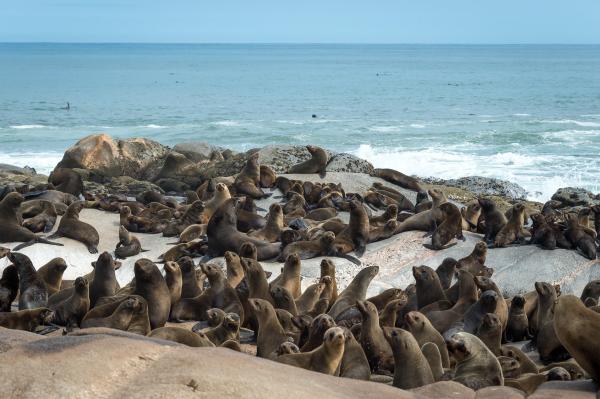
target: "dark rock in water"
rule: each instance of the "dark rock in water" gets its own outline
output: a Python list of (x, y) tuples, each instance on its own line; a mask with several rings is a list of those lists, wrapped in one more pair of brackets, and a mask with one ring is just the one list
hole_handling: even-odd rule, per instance
[(596, 195), (591, 192), (581, 188), (565, 187), (567, 188), (559, 188), (556, 193), (552, 196), (552, 200), (555, 200), (561, 202), (563, 206), (588, 206), (596, 204), (600, 201), (600, 195)]
[(215, 146), (205, 142), (188, 142), (186, 143), (179, 143), (173, 147), (173, 151), (183, 154), (187, 158), (192, 161), (197, 162), (204, 160), (209, 160), (220, 161), (224, 159), (222, 153), (225, 149), (221, 147)]
[(499, 179), (476, 176), (469, 176), (456, 179), (451, 179), (447, 180), (432, 178), (426, 178), (421, 180), (428, 183), (460, 188), (470, 192), (477, 196), (497, 196), (509, 198), (516, 200), (525, 200), (528, 192), (522, 187), (515, 183)]
[(370, 162), (347, 153), (340, 153), (332, 156), (329, 161), (326, 168), (326, 172), (340, 172), (361, 173), (370, 174), (373, 172), (374, 168)]
[(134, 138), (123, 140), (117, 140), (106, 134), (98, 134), (85, 137), (67, 150), (57, 167), (86, 169), (98, 175), (107, 177), (128, 176), (142, 180), (148, 180), (147, 169), (165, 157), (169, 151), (168, 147), (154, 141), (142, 138)]

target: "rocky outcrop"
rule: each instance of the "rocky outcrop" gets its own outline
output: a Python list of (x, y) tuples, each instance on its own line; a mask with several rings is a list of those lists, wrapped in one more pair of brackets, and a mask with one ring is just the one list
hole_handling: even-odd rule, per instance
[(0, 188), (3, 186), (8, 186), (16, 188), (23, 186), (33, 186), (33, 187), (46, 185), (48, 181), (48, 176), (36, 173), (35, 169), (26, 166), (22, 168), (17, 166), (4, 164), (0, 164)]
[(221, 147), (215, 146), (205, 142), (186, 142), (184, 143), (179, 143), (173, 147), (173, 151), (183, 154), (185, 157), (194, 162), (198, 162), (204, 160), (210, 160), (219, 161), (224, 159), (222, 153), (225, 149)]
[[(291, 166), (309, 159), (312, 157), (305, 146), (289, 145), (269, 145), (258, 150), (259, 156), (258, 160), (260, 164), (268, 165), (270, 167), (277, 173), (285, 173), (289, 170)], [(330, 159), (333, 154), (326, 150)]]
[(600, 195), (596, 195), (591, 192), (581, 188), (565, 187), (567, 188), (559, 188), (556, 192), (552, 197), (552, 200), (560, 201), (563, 207), (570, 206), (589, 206), (600, 203)]
[(84, 169), (103, 177), (128, 176), (145, 181), (148, 177), (146, 171), (154, 164), (158, 162), (167, 155), (169, 148), (157, 142), (142, 138), (134, 138), (123, 140), (115, 139), (105, 134), (89, 135), (67, 150), (57, 167), (74, 168)]
[(340, 153), (332, 156), (329, 161), (326, 168), (326, 172), (341, 172), (360, 173), (371, 174), (374, 169), (373, 165), (369, 162), (355, 156), (351, 154), (345, 153)]
[(422, 180), (431, 184), (460, 188), (467, 191), (477, 196), (496, 196), (508, 198), (514, 200), (522, 200), (526, 199), (528, 192), (523, 188), (515, 183), (499, 179), (477, 176), (469, 176), (456, 179), (448, 179), (448, 180), (432, 178), (426, 178)]

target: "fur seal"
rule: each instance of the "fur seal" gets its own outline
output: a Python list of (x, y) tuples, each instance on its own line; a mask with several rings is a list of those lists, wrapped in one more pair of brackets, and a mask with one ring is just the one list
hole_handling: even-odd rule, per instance
[(16, 192), (13, 192), (6, 195), (0, 202), (0, 243), (20, 242), (24, 243), (14, 247), (13, 252), (36, 243), (41, 243), (60, 246), (63, 246), (63, 244), (50, 241), (43, 237), (37, 235), (21, 225), (22, 220), (19, 212), (19, 208), (24, 199), (22, 195)]
[(362, 315), (362, 324), (359, 341), (364, 350), (370, 365), (371, 371), (386, 370), (390, 371), (393, 370), (393, 355), (391, 345), (386, 339), (384, 332), (379, 323), (379, 318), (377, 308), (371, 302), (358, 300), (355, 305)]
[(181, 270), (182, 276), (182, 285), (181, 298), (192, 298), (197, 296), (201, 294), (202, 290), (201, 286), (199, 286), (197, 277), (196, 270), (193, 260), (188, 256), (180, 258), (177, 262)]
[[(81, 323), (81, 328), (104, 327), (117, 329), (125, 331), (130, 331), (130, 326), (135, 322), (135, 315), (145, 308), (146, 301), (142, 302), (138, 297), (134, 296), (124, 297), (122, 301), (117, 301), (100, 306), (87, 313)], [(148, 329), (143, 335), (150, 331), (149, 324)], [(147, 311), (145, 315), (147, 320)]]
[(322, 344), (324, 337), (325, 332), (330, 328), (336, 326), (335, 321), (330, 316), (325, 314), (321, 314), (314, 318), (311, 322), (309, 326), (309, 332), (307, 340), (301, 348), (301, 352), (307, 352), (311, 351), (315, 349)]
[(253, 298), (249, 299), (249, 303), (258, 321), (259, 326), (257, 340), (257, 357), (269, 358), (283, 342), (288, 341), (288, 338), (276, 315), (275, 310), (269, 302), (262, 299)]
[(364, 380), (368, 381), (371, 376), (370, 366), (367, 358), (360, 344), (348, 329), (344, 329), (344, 335), (345, 339), (344, 352), (340, 363), (339, 372), (340, 377)]
[(331, 307), (328, 313), (335, 320), (339, 314), (348, 308), (356, 304), (357, 301), (361, 300), (365, 300), (368, 287), (373, 278), (376, 276), (379, 271), (379, 266), (368, 266), (361, 270), (340, 294), (335, 302)]
[(489, 242), (493, 242), (497, 235), (507, 222), (506, 216), (496, 208), (496, 204), (492, 200), (480, 198), (478, 201), (481, 206), (483, 217), (485, 221), (485, 230), (484, 241)]
[(148, 312), (151, 328), (163, 327), (168, 318), (171, 306), (170, 297), (170, 293), (166, 283), (158, 267), (151, 260), (142, 258), (136, 261), (134, 266), (135, 280), (135, 288), (134, 295), (138, 295), (144, 298), (148, 304)]
[(462, 384), (474, 390), (478, 390), (487, 386), (500, 385), (504, 385), (504, 380), (500, 363), (494, 355), (485, 345), (480, 339), (473, 335), (465, 332), (460, 332), (453, 335), (447, 342), (448, 351), (453, 356), (457, 363), (453, 380)]
[(266, 241), (271, 243), (279, 241), (281, 234), (284, 229), (283, 211), (282, 210), (281, 205), (277, 203), (274, 203), (270, 205), (266, 223), (264, 227), (258, 230), (250, 232), (248, 235), (252, 237)]
[(35, 233), (43, 232), (47, 233), (51, 231), (55, 225), (58, 214), (55, 207), (53, 203), (43, 200), (39, 200), (40, 205), (43, 207), (41, 211), (34, 216), (23, 221), (23, 227), (24, 227)]
[[(348, 228), (343, 231), (336, 239), (336, 247), (340, 253), (346, 253), (354, 250), (355, 254), (359, 257), (363, 255), (366, 249), (366, 246), (369, 241), (369, 232), (370, 230), (369, 219), (363, 205), (357, 199), (349, 202), (350, 210), (350, 218)], [(348, 246), (344, 244), (349, 244)]]
[(584, 370), (596, 381), (600, 381), (600, 345), (596, 338), (596, 333), (600, 327), (600, 315), (592, 310), (586, 308), (579, 298), (572, 295), (560, 295), (554, 309), (554, 329), (560, 342), (567, 350)]
[(5, 328), (35, 332), (37, 327), (51, 322), (54, 316), (53, 310), (43, 307), (37, 307), (39, 308), (21, 310), (14, 312), (0, 312), (0, 326)]
[(301, 265), (300, 256), (296, 253), (292, 253), (286, 258), (281, 275), (277, 277), (272, 281), (271, 286), (281, 286), (288, 290), (292, 295), (294, 299), (301, 297), (301, 275), (300, 277)]
[(386, 336), (393, 351), (394, 363), (399, 366), (394, 368), (394, 373), (393, 386), (402, 389), (411, 389), (420, 387), (435, 382), (433, 374), (429, 363), (423, 354), (417, 341), (411, 333), (398, 328), (392, 328), (386, 331)]
[(75, 281), (72, 295), (64, 301), (50, 307), (54, 312), (53, 322), (57, 324), (67, 326), (67, 328), (79, 327), (84, 317), (90, 308), (89, 289), (88, 281), (82, 277), (78, 277)]
[(8, 265), (4, 270), (2, 274), (0, 281), (0, 312), (10, 312), (12, 303), (16, 298), (19, 288), (19, 278), (16, 266), (12, 265)]
[(459, 209), (452, 203), (447, 202), (438, 206), (442, 214), (443, 221), (439, 225), (435, 219), (431, 219), (431, 238), (432, 242), (431, 245), (423, 245), (426, 247), (435, 250), (445, 249), (456, 244), (447, 245), (452, 239), (456, 238), (466, 240), (462, 232), (462, 216)]
[(132, 235), (122, 224), (119, 228), (119, 241), (115, 249), (115, 254), (116, 258), (121, 259), (125, 259), (128, 257), (135, 256), (142, 252), (148, 251), (143, 249), (138, 238)]
[(498, 232), (494, 240), (494, 246), (500, 248), (515, 243), (523, 243), (525, 240), (525, 236), (523, 232), (525, 220), (525, 206), (521, 203), (517, 203), (512, 208), (511, 216)]
[(436, 382), (441, 380), (444, 373), (444, 370), (442, 366), (442, 360), (438, 346), (431, 342), (427, 342), (421, 347), (421, 351), (426, 359), (430, 367), (433, 377)]
[(301, 296), (296, 299), (296, 304), (299, 314), (305, 314), (311, 311), (319, 300), (321, 294), (325, 288), (325, 283), (317, 283), (311, 285), (305, 289)]
[(45, 282), (48, 294), (51, 295), (59, 291), (61, 286), (63, 274), (67, 267), (66, 261), (62, 258), (58, 257), (51, 260), (43, 266), (38, 269), (37, 272), (38, 276)]
[(478, 242), (474, 247), (471, 253), (467, 256), (458, 260), (456, 267), (457, 270), (464, 270), (469, 272), (474, 276), (482, 275), (484, 271), (484, 267), (487, 256), (487, 252), (488, 248), (484, 242)]
[(81, 242), (87, 247), (89, 252), (93, 254), (97, 253), (98, 251), (97, 247), (99, 243), (99, 235), (96, 229), (89, 224), (79, 220), (79, 214), (84, 206), (84, 201), (79, 201), (69, 205), (66, 213), (61, 218), (57, 231), (48, 238), (67, 237)]
[(521, 295), (517, 295), (512, 298), (508, 315), (507, 326), (505, 332), (505, 339), (509, 342), (516, 342), (532, 338), (529, 332), (529, 324), (528, 317), (524, 309), (525, 303), (525, 298)]
[(240, 195), (245, 195), (255, 199), (261, 199), (270, 196), (270, 194), (265, 194), (259, 186), (260, 182), (260, 167), (258, 161), (259, 154), (258, 152), (249, 156), (244, 167), (236, 177), (233, 185), (237, 194)]
[(77, 197), (82, 194), (84, 190), (84, 186), (83, 181), (81, 175), (71, 169), (67, 168), (60, 168), (56, 167), (50, 174), (48, 178), (48, 182), (52, 184), (58, 192), (59, 191), (71, 194)]
[(103, 297), (109, 297), (115, 295), (118, 288), (115, 272), (114, 261), (111, 255), (107, 252), (103, 252), (99, 257), (94, 268), (94, 276), (90, 284), (89, 291), (90, 303), (90, 307), (93, 308), (98, 300)]
[(320, 264), (320, 280), (327, 276), (331, 278), (331, 296), (330, 301), (332, 305), (337, 299), (338, 297), (338, 291), (336, 277), (335, 264), (329, 259), (323, 259)]
[(419, 191), (423, 191), (417, 179), (406, 175), (398, 171), (391, 169), (385, 169), (375, 168), (371, 174), (371, 176), (378, 177), (406, 189), (419, 192)]
[(43, 307), (47, 306), (48, 295), (45, 283), (38, 275), (29, 257), (21, 253), (11, 252), (8, 256), (8, 258), (16, 268), (19, 276), (19, 310), (31, 309)]
[(209, 251), (212, 256), (222, 256), (225, 251), (230, 251), (237, 252), (243, 242), (249, 242), (253, 244), (257, 247), (258, 254), (258, 260), (267, 260), (275, 257), (280, 253), (279, 244), (275, 243), (269, 243), (246, 235), (237, 230), (237, 218), (236, 214), (237, 200), (233, 199), (229, 199), (222, 204), (208, 222), (207, 231), (208, 245)]
[(481, 213), (481, 206), (477, 200), (473, 200), (468, 203), (467, 206), (461, 209), (461, 213), (463, 218), (462, 228), (463, 230), (477, 232), (478, 221), (480, 217)]
[(565, 236), (569, 241), (576, 248), (587, 258), (593, 260), (597, 258), (597, 250), (594, 237), (587, 232), (584, 227), (579, 224), (579, 220), (577, 214), (567, 214), (565, 217), (567, 224), (567, 228), (565, 231)]
[[(240, 338), (240, 319), (237, 313), (225, 313), (222, 321), (216, 326), (201, 330), (211, 342), (217, 346), (221, 346), (227, 341), (234, 341), (239, 342)], [(210, 313), (211, 309), (207, 312)]]
[(149, 337), (162, 339), (178, 343), (192, 347), (212, 347), (216, 346), (208, 339), (205, 334), (199, 331), (195, 332), (184, 328), (176, 327), (161, 327), (151, 331), (148, 335)]
[(502, 330), (506, 329), (507, 322), (508, 318), (508, 307), (506, 302), (503, 297), (500, 289), (491, 278), (484, 276), (476, 276), (475, 279), (476, 284), (481, 291), (484, 292), (488, 290), (493, 290), (497, 295), (499, 299), (496, 306), (495, 313), (498, 317), (501, 322)]
[(322, 344), (317, 348), (309, 352), (288, 354), (277, 357), (275, 360), (282, 363), (330, 375), (334, 375), (340, 364), (343, 357), (345, 342), (344, 330), (339, 327), (332, 327), (325, 332)]
[(427, 266), (421, 266), (417, 267), (413, 267), (412, 270), (416, 283), (417, 305), (419, 309), (438, 301), (447, 299), (446, 297), (437, 273), (431, 268)]
[(310, 159), (292, 166), (290, 168), (288, 171), (289, 174), (309, 174), (318, 173), (321, 177), (325, 177), (325, 170), (327, 165), (328, 159), (328, 155), (322, 148), (310, 145), (307, 145), (306, 148), (311, 155)]
[(183, 283), (181, 270), (179, 266), (176, 262), (166, 262), (163, 267), (165, 274), (165, 281), (169, 290), (171, 302), (171, 306), (181, 299), (182, 287)]
[(498, 296), (496, 292), (492, 290), (487, 290), (482, 293), (478, 301), (468, 309), (464, 316), (464, 331), (473, 334), (477, 331), (481, 324), (486, 313), (495, 313), (498, 302), (505, 299)]
[(411, 216), (406, 219), (399, 224), (396, 230), (396, 234), (406, 231), (418, 230), (430, 232), (433, 222), (439, 224), (443, 222), (443, 212), (438, 208), (443, 204), (447, 202), (447, 199), (445, 195), (441, 190), (435, 189), (430, 189), (428, 192), (432, 198), (433, 202), (431, 209), (419, 213)]
[(428, 342), (435, 344), (438, 348), (443, 368), (450, 368), (450, 363), (449, 356), (443, 336), (432, 326), (430, 321), (421, 313), (417, 311), (411, 311), (404, 316), (406, 329), (415, 337), (420, 347), (424, 345)]
[(501, 322), (498, 316), (492, 313), (486, 313), (483, 318), (481, 324), (478, 328), (475, 335), (486, 345), (491, 352), (498, 356), (500, 352), (502, 337), (502, 331), (503, 331)]
[(376, 216), (370, 216), (369, 221), (370, 226), (382, 226), (386, 224), (390, 220), (396, 220), (398, 213), (398, 207), (393, 204), (387, 207), (383, 214)]
[(456, 272), (458, 261), (453, 258), (445, 258), (439, 266), (435, 270), (437, 274), (443, 289), (446, 290), (450, 288), (452, 280)]

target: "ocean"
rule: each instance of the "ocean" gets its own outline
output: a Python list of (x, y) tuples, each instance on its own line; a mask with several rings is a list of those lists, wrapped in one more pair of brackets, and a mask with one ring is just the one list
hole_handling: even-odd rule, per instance
[[(144, 44), (0, 44), (0, 163), (31, 166), (47, 174), (61, 158), (63, 151), (85, 135), (104, 132), (119, 138), (144, 136), (168, 145), (186, 141), (205, 141), (240, 151), (268, 144), (314, 144), (366, 158), (377, 167), (391, 167), (408, 174), (449, 178), (476, 175), (506, 179), (524, 186), (531, 199), (547, 200), (558, 187), (577, 186), (600, 192), (600, 46), (546, 45), (422, 45)], [(63, 109), (69, 101), (70, 110)]]

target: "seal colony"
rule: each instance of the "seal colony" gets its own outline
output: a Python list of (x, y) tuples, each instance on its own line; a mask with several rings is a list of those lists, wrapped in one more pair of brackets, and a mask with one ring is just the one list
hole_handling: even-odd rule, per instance
[[(253, 153), (235, 175), (201, 179), (180, 201), (157, 190), (142, 191), (135, 199), (123, 195), (87, 192), (76, 171), (61, 166), (44, 187), (6, 187), (0, 197), (0, 243), (24, 243), (0, 251), (10, 262), (0, 278), (0, 326), (45, 334), (74, 334), (95, 327), (104, 327), (166, 340), (193, 347), (223, 347), (323, 374), (387, 384), (402, 389), (414, 389), (441, 381), (454, 381), (474, 390), (505, 385), (530, 394), (548, 380), (600, 379), (600, 348), (593, 338), (600, 325), (600, 280), (591, 281), (578, 297), (561, 294), (560, 286), (538, 281), (524, 294), (506, 298), (486, 262), (488, 252), (509, 246), (536, 245), (549, 250), (558, 247), (573, 250), (590, 259), (596, 259), (598, 223), (589, 224), (593, 209), (565, 213), (549, 202), (538, 212), (532, 212), (519, 202), (503, 213), (489, 197), (463, 205), (450, 201), (441, 189), (425, 189), (423, 182), (390, 169), (374, 169), (373, 175), (416, 193), (416, 203), (391, 186), (376, 182), (365, 192), (347, 192), (342, 185), (279, 176)], [(412, 268), (414, 283), (367, 296), (368, 287), (386, 265), (363, 264), (361, 260), (371, 244), (406, 231), (423, 231), (424, 247), (437, 251), (452, 247), (467, 231), (483, 235), (469, 256), (458, 259), (446, 258), (436, 269), (424, 265)], [(19, 250), (32, 245), (59, 244), (50, 240), (64, 236), (82, 243), (91, 254), (97, 253), (101, 231), (78, 219), (84, 207), (120, 214), (115, 253), (102, 252), (94, 263), (92, 272), (70, 281), (61, 278), (67, 266), (61, 257), (39, 266)], [(170, 238), (171, 246), (158, 259), (136, 258), (133, 279), (121, 287), (115, 276), (119, 258), (133, 257), (145, 252), (137, 236), (156, 233)], [(325, 174), (328, 154), (321, 148), (308, 146), (311, 158), (288, 168), (295, 173)], [(337, 260), (349, 260), (361, 268), (346, 287), (338, 291)], [(324, 255), (316, 281), (302, 289), (302, 261)], [(283, 261), (280, 273), (268, 273), (264, 261)], [(271, 202), (267, 215), (254, 201), (268, 198)], [(38, 233), (50, 233), (58, 215), (57, 231), (46, 239)], [(37, 217), (45, 227), (26, 221)], [(216, 259), (224, 256), (223, 267)]]

